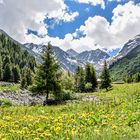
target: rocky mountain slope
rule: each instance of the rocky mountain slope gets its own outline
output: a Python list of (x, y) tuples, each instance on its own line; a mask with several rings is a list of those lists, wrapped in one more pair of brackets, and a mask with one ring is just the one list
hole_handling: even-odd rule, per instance
[(115, 61), (110, 65), (110, 69), (113, 80), (121, 80), (127, 76), (132, 74), (136, 74), (134, 73), (140, 72), (140, 35), (137, 35), (137, 36), (130, 40), (124, 45), (122, 49), (116, 57), (115, 56)]
[(113, 56), (115, 57), (111, 57), (108, 59), (108, 63), (111, 65), (115, 62), (124, 57), (136, 47), (139, 45), (140, 45), (140, 35), (138, 35), (136, 36), (128, 41), (129, 42), (126, 42), (118, 54), (119, 55)]
[(80, 60), (90, 63), (94, 63), (92, 64), (96, 63), (95, 64), (100, 62), (101, 61), (109, 58), (109, 55), (101, 50), (99, 49), (95, 49), (97, 50), (85, 51), (76, 56), (77, 59)]
[[(106, 53), (98, 49), (97, 50), (87, 51), (80, 53), (79, 54), (75, 51), (71, 49), (67, 51), (66, 52), (59, 48), (54, 46), (53, 49), (54, 50), (54, 54), (55, 54), (63, 69), (68, 70), (72, 72), (74, 72), (77, 67), (77, 66), (81, 66), (82, 67), (86, 64), (88, 63), (93, 64), (94, 64), (95, 68), (96, 68), (97, 72), (100, 72), (102, 68), (103, 61), (108, 58), (109, 58), (109, 55)], [(34, 52), (38, 58), (37, 58), (39, 61), (39, 55), (44, 49), (44, 45), (37, 45), (32, 43), (30, 44), (25, 44), (25, 47)]]
[[(60, 47), (53, 46), (53, 48), (54, 54), (61, 65), (63, 69), (73, 72), (74, 72), (78, 65), (81, 66), (82, 66), (85, 64), (81, 62), (76, 60), (76, 58), (72, 57), (66, 52), (59, 48)], [(36, 54), (36, 58), (40, 61), (41, 61), (40, 57), (40, 53), (42, 53), (45, 47), (44, 45), (38, 45), (31, 43), (23, 45), (28, 49), (32, 51)]]
[(130, 52), (138, 46), (140, 45), (140, 35), (135, 36), (133, 39), (130, 40), (126, 43), (125, 43), (123, 47), (117, 56), (117, 58), (121, 58), (124, 57)]
[(76, 57), (79, 53), (72, 49), (69, 49), (65, 52), (67, 53), (72, 57)]

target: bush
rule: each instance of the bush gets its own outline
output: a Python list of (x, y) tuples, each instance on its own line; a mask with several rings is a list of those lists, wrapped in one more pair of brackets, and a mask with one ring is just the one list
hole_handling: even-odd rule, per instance
[(55, 98), (59, 99), (65, 101), (65, 100), (69, 100), (73, 99), (73, 92), (70, 90), (62, 90), (61, 94), (59, 95), (60, 96)]
[(5, 99), (1, 99), (3, 100), (0, 100), (0, 106), (3, 107), (9, 107), (13, 105), (11, 101)]

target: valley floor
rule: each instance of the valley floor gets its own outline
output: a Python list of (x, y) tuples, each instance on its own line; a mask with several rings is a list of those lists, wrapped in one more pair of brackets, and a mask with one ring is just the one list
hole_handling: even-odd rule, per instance
[[(55, 140), (101, 140), (136, 140), (140, 139), (140, 132), (139, 134), (140, 126), (140, 84), (126, 84), (122, 85), (114, 85), (112, 90), (108, 92), (102, 91), (98, 93), (91, 93), (86, 96), (93, 96), (98, 97), (99, 101), (93, 100), (89, 101), (85, 100), (79, 100), (75, 102), (71, 101), (64, 105), (54, 106), (33, 106), (27, 107), (23, 106), (15, 107), (6, 107), (0, 108), (0, 139), (3, 140), (33, 140), (31, 139), (38, 140), (44, 140), (48, 139)], [(85, 94), (80, 93), (84, 96)]]

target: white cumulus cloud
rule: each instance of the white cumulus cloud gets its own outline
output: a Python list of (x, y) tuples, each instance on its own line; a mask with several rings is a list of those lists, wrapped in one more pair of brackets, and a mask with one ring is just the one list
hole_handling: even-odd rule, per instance
[[(112, 21), (113, 22), (109, 23), (106, 18), (99, 16), (89, 17), (85, 22), (79, 29), (77, 29), (75, 33), (66, 35), (64, 39), (54, 38), (50, 37), (46, 37), (47, 39), (44, 38), (42, 42), (44, 42), (48, 40), (51, 40), (52, 44), (55, 45), (60, 46), (61, 48), (65, 50), (69, 48), (72, 48), (78, 51), (90, 50), (99, 48), (101, 49), (105, 49), (110, 50), (123, 47), (124, 43), (128, 42), (127, 41), (140, 33), (140, 6), (139, 4), (136, 5), (131, 1), (123, 5), (118, 5), (115, 9), (114, 7)], [(81, 33), (82, 31), (85, 36), (78, 39), (75, 39), (76, 34), (80, 31)]]
[[(32, 42), (38, 44), (45, 44), (51, 40), (52, 45), (59, 46), (65, 50), (72, 48), (80, 52), (86, 50), (90, 50), (100, 48), (104, 48), (109, 50), (117, 48), (121, 48), (125, 42), (134, 37), (135, 35), (140, 34), (140, 4), (134, 4), (134, 2), (130, 1), (123, 5), (120, 4), (112, 11), (113, 15), (111, 24), (109, 23), (105, 17), (99, 16), (90, 17), (86, 20), (84, 24), (73, 33), (69, 33), (65, 35), (64, 39), (60, 39), (59, 37), (50, 37), (48, 34), (48, 27), (43, 21), (47, 15), (49, 18), (54, 18), (57, 20), (70, 21), (74, 19), (79, 14), (77, 12), (71, 13), (66, 12), (67, 7), (62, 0), (52, 0), (51, 2), (48, 0), (42, 0), (41, 2), (37, 0), (4, 0), (2, 4), (0, 4), (0, 28), (4, 30), (15, 39), (21, 42)], [(41, 37), (31, 34), (27, 35), (26, 32), (28, 28), (38, 31), (38, 33)], [(88, 1), (81, 0), (77, 0), (80, 2), (90, 3), (97, 0), (86, 0)], [(84, 36), (77, 38), (79, 32), (83, 32)], [(98, 4), (100, 3), (95, 3)]]
[[(82, 26), (76, 31), (82, 31), (85, 35), (86, 36), (78, 40), (74, 40), (73, 38), (73, 44), (74, 42), (76, 47), (79, 43), (79, 45), (78, 49), (83, 50), (83, 49), (85, 45), (85, 50), (88, 49), (95, 49), (99, 47), (100, 49), (105, 48), (109, 50), (113, 49), (120, 48), (130, 39), (139, 34), (140, 34), (140, 10), (140, 4), (136, 4), (136, 5), (131, 1), (123, 5), (118, 5), (115, 9), (114, 7), (112, 21), (113, 22), (109, 23), (106, 18), (99, 16), (90, 17), (86, 20), (84, 25), (80, 25)], [(76, 34), (75, 32), (74, 35)], [(87, 40), (89, 41), (85, 41), (86, 40)]]
[(47, 34), (47, 27), (43, 22), (46, 16), (50, 18), (53, 18), (58, 21), (61, 20), (62, 20), (65, 22), (69, 22), (73, 20), (78, 14), (77, 12), (71, 13), (69, 13), (67, 12), (68, 8), (66, 4), (65, 4), (63, 0), (38, 0), (0, 0), (0, 29), (2, 29), (15, 39), (21, 42), (24, 42), (25, 40), (27, 29), (29, 29), (29, 28), (33, 30), (39, 31), (39, 34), (43, 34), (43, 35)]
[(98, 5), (102, 5), (101, 6), (104, 10), (105, 6), (105, 4), (104, 0), (75, 0), (76, 2), (83, 3), (90, 4), (94, 6)]

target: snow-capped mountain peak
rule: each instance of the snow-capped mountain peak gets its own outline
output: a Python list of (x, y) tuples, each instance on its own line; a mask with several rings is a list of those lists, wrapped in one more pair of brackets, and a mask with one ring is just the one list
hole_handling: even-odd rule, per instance
[(117, 57), (120, 58), (124, 57), (125, 56), (132, 50), (139, 45), (140, 45), (140, 35), (135, 36), (132, 40), (131, 38), (127, 43), (125, 43), (122, 49), (119, 53)]
[[(104, 52), (99, 49), (90, 51), (86, 51), (79, 54), (75, 51), (72, 49), (71, 49), (67, 51), (66, 52), (58, 47), (53, 46), (53, 50), (55, 55), (60, 63), (63, 69), (68, 70), (72, 72), (74, 72), (77, 67), (77, 66), (81, 66), (82, 67), (86, 64), (88, 63), (93, 64), (98, 72), (101, 71), (102, 67), (102, 64), (105, 59), (109, 58), (109, 56), (108, 54)], [(39, 57), (40, 57), (39, 54), (43, 51), (45, 46), (43, 45), (38, 45), (31, 43), (29, 44), (25, 44), (25, 47), (31, 50), (38, 55), (35, 55)], [(36, 59), (39, 60), (39, 58)]]
[(66, 52), (72, 57), (76, 57), (79, 53), (72, 49), (68, 49)]

